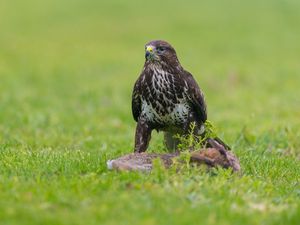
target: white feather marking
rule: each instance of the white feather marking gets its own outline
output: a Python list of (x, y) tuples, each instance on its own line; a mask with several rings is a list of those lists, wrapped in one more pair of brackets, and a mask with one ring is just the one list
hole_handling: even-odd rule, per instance
[[(142, 102), (142, 108), (143, 116), (146, 117), (147, 120), (152, 121), (155, 119), (161, 122), (162, 123), (175, 123), (176, 121), (176, 117), (177, 117), (184, 120), (186, 119), (189, 111), (189, 107), (188, 105), (181, 102), (178, 105), (177, 103), (171, 113), (163, 115), (161, 115), (158, 113), (156, 111), (152, 106), (153, 105), (149, 104), (144, 100)], [(156, 101), (156, 104), (160, 104), (159, 101)]]
[(200, 135), (204, 133), (205, 131), (205, 127), (206, 126), (202, 125), (201, 126), (197, 133), (199, 134), (197, 135)]
[[(149, 104), (142, 98), (142, 114), (145, 119), (149, 121), (158, 121), (162, 123), (175, 123), (179, 120), (183, 121), (187, 119), (188, 113), (190, 109), (189, 105), (186, 103), (185, 98), (187, 97), (183, 97), (173, 108), (172, 112), (162, 115), (155, 110), (149, 102)], [(160, 67), (154, 64), (151, 68), (153, 72), (152, 80), (151, 81), (153, 89), (159, 97), (159, 99), (154, 99), (159, 108), (162, 108), (161, 102), (162, 100), (166, 102), (172, 103), (172, 100), (167, 98), (164, 93), (160, 89), (155, 87), (165, 87), (166, 91), (168, 91), (171, 95), (169, 83), (167, 80), (168, 73), (166, 72)], [(185, 89), (189, 88), (188, 87), (186, 81), (185, 83)], [(174, 78), (175, 77), (171, 76), (172, 81), (174, 82)], [(150, 92), (149, 86), (147, 87), (149, 92)], [(160, 97), (163, 93), (162, 98)], [(156, 81), (156, 86), (155, 84)]]

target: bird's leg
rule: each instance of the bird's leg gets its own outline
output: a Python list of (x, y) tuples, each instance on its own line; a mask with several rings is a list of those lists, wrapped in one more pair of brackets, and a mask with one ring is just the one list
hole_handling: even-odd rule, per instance
[(137, 124), (135, 136), (135, 143), (134, 152), (139, 152), (137, 153), (145, 152), (147, 149), (149, 142), (151, 138), (151, 132), (152, 130), (145, 120), (140, 119)]
[(171, 151), (177, 150), (178, 146), (179, 143), (180, 145), (180, 141), (176, 138), (174, 137), (174, 133), (166, 132), (164, 132), (164, 139), (165, 145), (169, 151), (173, 150)]

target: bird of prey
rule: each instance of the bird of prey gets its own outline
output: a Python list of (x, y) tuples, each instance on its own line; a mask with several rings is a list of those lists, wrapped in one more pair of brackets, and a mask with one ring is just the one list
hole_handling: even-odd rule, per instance
[[(163, 131), (166, 145), (168, 149), (175, 149), (179, 141), (173, 136), (176, 134), (185, 134), (189, 133), (190, 125), (193, 121), (195, 124), (194, 134), (201, 136), (205, 135), (205, 126), (204, 124), (207, 119), (207, 113), (205, 100), (202, 92), (192, 75), (182, 67), (177, 57), (175, 49), (167, 42), (162, 40), (155, 40), (145, 44), (145, 61), (143, 69), (139, 77), (135, 83), (132, 96), (132, 113), (137, 124), (135, 136), (135, 141), (134, 152), (142, 152), (146, 151), (150, 140), (152, 130)], [(217, 138), (216, 141), (224, 146), (228, 149), (227, 145)]]

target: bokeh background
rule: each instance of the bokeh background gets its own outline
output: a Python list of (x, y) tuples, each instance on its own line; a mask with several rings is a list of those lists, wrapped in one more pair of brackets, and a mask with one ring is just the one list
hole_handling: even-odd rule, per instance
[[(144, 61), (144, 44), (153, 39), (165, 39), (173, 45), (184, 68), (191, 72), (205, 93), (208, 109), (209, 120), (216, 126), (221, 137), (236, 149), (243, 161), (243, 149), (239, 145), (241, 139), (251, 144), (262, 137), (279, 151), (290, 148), (295, 158), (299, 147), (300, 105), (300, 2), (296, 0), (265, 0), (241, 1), (237, 0), (187, 1), (147, 1), (133, 0), (129, 1), (115, 0), (106, 1), (62, 0), (46, 0), (42, 1), (28, 0), (2, 1), (0, 3), (0, 137), (2, 164), (1, 169), (4, 180), (3, 197), (6, 201), (2, 214), (5, 218), (14, 218), (15, 213), (23, 213), (25, 217), (35, 218), (33, 212), (38, 210), (53, 218), (32, 202), (35, 197), (30, 197), (28, 208), (24, 210), (22, 196), (26, 199), (23, 188), (27, 184), (28, 190), (40, 190), (34, 183), (36, 174), (51, 174), (57, 171), (64, 171), (62, 177), (73, 172), (77, 175), (86, 172), (101, 173), (106, 170), (103, 164), (107, 159), (132, 151), (135, 123), (131, 115), (131, 94), (134, 83), (141, 71)], [(149, 150), (164, 150), (161, 136), (155, 133)], [(32, 183), (20, 182), (19, 186), (9, 179), (13, 176), (27, 177)], [(17, 187), (16, 192), (21, 199), (9, 200), (10, 187)], [(71, 212), (66, 210), (68, 221), (76, 221)], [(41, 194), (36, 197), (37, 203), (47, 195)], [(55, 180), (60, 188), (70, 189)], [(82, 153), (87, 159), (77, 161)], [(40, 151), (46, 154), (45, 158), (39, 158)], [(56, 188), (50, 185), (50, 189), (54, 192)]]

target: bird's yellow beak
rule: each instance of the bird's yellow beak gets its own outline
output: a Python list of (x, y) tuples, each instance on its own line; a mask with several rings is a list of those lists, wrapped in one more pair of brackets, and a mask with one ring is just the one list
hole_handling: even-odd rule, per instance
[(153, 52), (153, 47), (151, 46), (147, 46), (146, 49), (147, 52)]
[(148, 45), (150, 46), (146, 46), (145, 58), (147, 59), (152, 58), (153, 58), (153, 52), (154, 54), (153, 47), (154, 46)]

